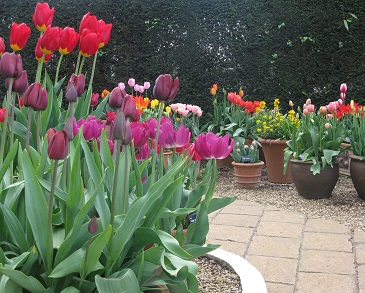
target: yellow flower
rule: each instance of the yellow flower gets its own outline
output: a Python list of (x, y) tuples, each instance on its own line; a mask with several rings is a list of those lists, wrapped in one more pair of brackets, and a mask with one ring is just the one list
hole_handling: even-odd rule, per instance
[(266, 102), (264, 101), (260, 101), (260, 108), (263, 109), (266, 107)]
[(166, 106), (165, 108), (165, 112), (166, 114), (170, 114), (171, 112), (171, 107), (170, 106)]
[(152, 99), (150, 106), (151, 104), (151, 109), (155, 109), (153, 108), (158, 107), (159, 103), (160, 102), (156, 99), (154, 99), (153, 101)]

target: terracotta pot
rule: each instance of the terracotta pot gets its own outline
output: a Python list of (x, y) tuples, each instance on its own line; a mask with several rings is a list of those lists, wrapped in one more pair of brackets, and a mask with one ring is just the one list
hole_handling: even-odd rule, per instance
[(361, 156), (351, 155), (350, 173), (353, 184), (360, 198), (364, 199), (365, 201), (365, 160), (361, 160)]
[(259, 187), (260, 185), (261, 179), (262, 169), (264, 165), (264, 162), (260, 161), (257, 163), (242, 163), (232, 162), (236, 183), (239, 187), (246, 189), (254, 189)]
[(310, 169), (312, 165), (312, 161), (308, 161), (304, 162), (300, 160), (291, 159), (292, 165), (291, 170), (293, 181), (299, 195), (304, 198), (309, 199), (320, 199), (327, 198), (331, 197), (332, 192), (338, 180), (339, 176), (339, 166), (338, 162), (334, 162), (332, 167), (328, 164), (323, 170), (322, 168), (319, 174), (314, 175)]
[(171, 151), (167, 151), (169, 152), (164, 152), (164, 167), (167, 168), (168, 168), (168, 161), (169, 157), (174, 153)]
[(259, 138), (258, 140), (262, 147), (265, 159), (267, 170), (268, 177), (268, 181), (274, 183), (292, 183), (293, 181), (291, 173), (291, 162), (289, 162), (287, 170), (284, 175), (284, 150), (286, 147), (286, 140), (272, 140)]

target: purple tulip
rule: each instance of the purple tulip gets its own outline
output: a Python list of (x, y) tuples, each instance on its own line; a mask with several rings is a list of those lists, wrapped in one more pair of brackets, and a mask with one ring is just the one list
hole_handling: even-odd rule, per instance
[(66, 92), (65, 94), (67, 101), (71, 103), (72, 102), (76, 102), (78, 97), (78, 95), (76, 87), (74, 82), (70, 79), (66, 88)]
[(23, 67), (21, 55), (19, 54), (5, 52), (2, 56), (0, 60), (0, 72), (1, 76), (5, 79), (10, 78), (18, 78), (21, 74), (23, 71)]
[(84, 91), (85, 87), (85, 76), (82, 74), (78, 75), (72, 74), (70, 80), (71, 81), (74, 83), (77, 93), (77, 96), (80, 97), (81, 97)]
[(153, 94), (154, 98), (160, 101), (171, 102), (175, 97), (179, 89), (179, 78), (175, 78), (175, 80), (172, 79), (171, 75), (167, 74), (163, 75), (160, 75), (156, 80), (155, 85), (153, 89)]
[[(12, 91), (17, 93), (20, 95), (24, 94), (28, 87), (28, 80), (27, 71), (25, 70), (17, 77), (19, 78), (14, 79), (12, 87)], [(5, 79), (6, 89), (10, 88), (9, 87), (9, 79)]]
[(211, 132), (205, 134), (201, 134), (194, 140), (195, 148), (196, 152), (204, 159), (212, 159), (210, 158), (221, 159), (226, 158), (232, 151), (234, 145), (234, 141), (230, 139), (229, 135), (225, 135), (222, 137), (218, 136)]
[(132, 95), (126, 95), (126, 96), (121, 107), (121, 111), (122, 110), (124, 114), (126, 119), (132, 119), (136, 114), (137, 109), (136, 107), (136, 103)]
[(33, 108), (34, 110), (38, 111), (42, 111), (46, 109), (48, 104), (48, 94), (46, 89), (42, 88), (42, 84), (39, 82), (35, 82), (29, 86), (24, 95), (23, 100), (24, 106)]

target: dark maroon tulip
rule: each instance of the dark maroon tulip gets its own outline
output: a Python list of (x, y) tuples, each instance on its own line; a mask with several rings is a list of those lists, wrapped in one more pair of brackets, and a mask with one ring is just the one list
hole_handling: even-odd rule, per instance
[(85, 87), (85, 76), (82, 74), (78, 75), (72, 74), (71, 78), (70, 79), (74, 84), (76, 88), (78, 97), (81, 97), (84, 91)]
[(96, 216), (94, 216), (90, 221), (88, 225), (88, 230), (90, 234), (95, 234), (98, 228), (98, 224)]
[[(21, 95), (27, 90), (28, 86), (28, 80), (27, 71), (24, 70), (20, 75), (18, 78), (14, 79), (12, 87), (12, 91), (17, 93)], [(9, 87), (9, 79), (5, 79), (6, 89), (10, 88)]]
[(125, 90), (121, 90), (119, 87), (115, 87), (110, 94), (108, 102), (110, 106), (110, 107), (119, 109), (120, 108), (122, 107), (126, 96), (126, 94)]
[(122, 106), (122, 110), (124, 114), (127, 119), (132, 119), (135, 115), (137, 110), (136, 105), (136, 103), (132, 95), (126, 95), (124, 102)]
[(6, 79), (9, 78), (16, 78), (20, 76), (23, 71), (23, 67), (21, 55), (19, 54), (5, 52), (2, 56), (0, 62), (0, 73), (2, 77)]
[(68, 102), (75, 102), (77, 101), (78, 95), (76, 87), (74, 82), (70, 79), (67, 86), (65, 95)]
[(46, 89), (42, 88), (42, 84), (39, 82), (35, 82), (29, 86), (24, 95), (23, 100), (24, 106), (33, 108), (34, 110), (38, 111), (42, 111), (46, 109), (48, 104), (48, 94)]
[(68, 140), (70, 141), (73, 140), (74, 136), (73, 129), (73, 120), (70, 116), (66, 121), (64, 128), (64, 129), (66, 132), (68, 136)]
[(68, 136), (65, 130), (57, 131), (53, 128), (52, 130), (52, 128), (47, 131), (48, 145), (48, 155), (50, 159), (58, 160), (65, 159), (68, 153), (68, 147), (69, 143)]
[(122, 111), (120, 111), (117, 116), (118, 117), (114, 120), (113, 127), (113, 136), (115, 140), (120, 140), (122, 141), (122, 145), (128, 145), (131, 143), (132, 139), (132, 133), (130, 123), (128, 120), (126, 120), (124, 115)]
[(154, 88), (153, 89), (153, 96), (158, 100), (166, 102), (171, 102), (175, 97), (179, 89), (179, 79), (178, 77), (173, 80), (170, 74), (164, 74), (166, 75), (161, 75), (156, 79)]

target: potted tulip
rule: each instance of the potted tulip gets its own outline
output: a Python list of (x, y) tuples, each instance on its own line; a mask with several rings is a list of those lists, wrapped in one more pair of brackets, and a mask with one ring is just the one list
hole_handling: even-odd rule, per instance
[(338, 120), (334, 117), (323, 112), (315, 112), (314, 107), (306, 107), (303, 111), (298, 128), (293, 129), (291, 139), (287, 143), (287, 147), (284, 152), (284, 170), (286, 171), (289, 162), (291, 162), (291, 174), (295, 185), (299, 195), (305, 198), (313, 199), (326, 198), (330, 197), (339, 177), (339, 165), (336, 157), (345, 149), (340, 146), (345, 136), (345, 131), (343, 125), (343, 120)]
[(245, 140), (241, 138), (236, 138), (235, 143), (234, 150), (231, 155), (234, 160), (232, 163), (234, 170), (235, 179), (238, 186), (247, 189), (254, 189), (259, 187), (261, 180), (262, 169), (264, 165), (264, 162), (260, 161), (259, 158), (258, 142), (254, 141), (250, 144), (245, 144)]

